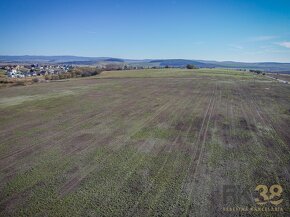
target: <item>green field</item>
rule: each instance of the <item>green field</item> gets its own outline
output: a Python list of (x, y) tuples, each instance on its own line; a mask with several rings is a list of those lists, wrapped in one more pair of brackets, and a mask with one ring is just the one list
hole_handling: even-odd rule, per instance
[(0, 77), (4, 77), (6, 73), (6, 70), (0, 69)]
[[(183, 69), (147, 69), (149, 70), (116, 71), (104, 72), (100, 75), (92, 77), (6, 88), (0, 89), (0, 206), (1, 216), (206, 216), (248, 216), (250, 213), (222, 211), (224, 207), (250, 206), (259, 207), (253, 199), (259, 196), (255, 191), (256, 185), (265, 185), (269, 187), (275, 184), (281, 185), (283, 189), (282, 196), (271, 198), (275, 201), (282, 198), (283, 202), (276, 207), (283, 208), (284, 212), (251, 212), (250, 216), (290, 216), (290, 86), (279, 83), (265, 77), (232, 70), (212, 69), (187, 70)], [(223, 190), (226, 185), (241, 186), (250, 192), (251, 198), (242, 200), (238, 203), (223, 201)], [(271, 207), (269, 202), (263, 206)]]
[(142, 70), (114, 71), (110, 71), (104, 72), (98, 77), (103, 78), (146, 78), (169, 77), (174, 77), (172, 78), (181, 77), (185, 77), (198, 78), (202, 76), (203, 77), (221, 77), (225, 78), (223, 79), (236, 77), (237, 78), (245, 78), (243, 79), (253, 78), (253, 75), (246, 72), (242, 72), (228, 69), (199, 69), (195, 70), (181, 69), (176, 69), (170, 68), (172, 69), (152, 69)]

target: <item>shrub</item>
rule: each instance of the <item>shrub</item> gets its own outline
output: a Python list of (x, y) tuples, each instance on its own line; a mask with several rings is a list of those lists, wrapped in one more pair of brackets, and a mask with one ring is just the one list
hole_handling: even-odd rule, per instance
[(37, 82), (39, 82), (39, 79), (37, 78), (33, 78), (32, 81), (36, 83)]
[(260, 70), (249, 70), (250, 72), (258, 74), (261, 74), (263, 72)]
[(196, 69), (196, 67), (192, 64), (187, 64), (186, 68), (189, 69)]
[(95, 67), (76, 67), (69, 70), (69, 72), (70, 76), (73, 77), (84, 77), (96, 75), (100, 73), (101, 73), (102, 70)]
[(55, 74), (51, 76), (51, 80), (59, 80), (59, 75), (57, 74)]
[(65, 75), (63, 74), (59, 74), (59, 79), (65, 79)]
[(45, 80), (51, 80), (51, 76), (49, 75), (45, 75)]
[(23, 80), (17, 80), (14, 85), (17, 86), (25, 86), (25, 81)]

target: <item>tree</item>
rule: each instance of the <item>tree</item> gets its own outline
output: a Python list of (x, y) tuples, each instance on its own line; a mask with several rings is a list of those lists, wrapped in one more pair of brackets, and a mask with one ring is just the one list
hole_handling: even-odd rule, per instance
[(248, 70), (253, 73), (260, 74), (263, 72), (259, 70)]
[(196, 67), (192, 64), (187, 64), (186, 68), (189, 69), (196, 69)]

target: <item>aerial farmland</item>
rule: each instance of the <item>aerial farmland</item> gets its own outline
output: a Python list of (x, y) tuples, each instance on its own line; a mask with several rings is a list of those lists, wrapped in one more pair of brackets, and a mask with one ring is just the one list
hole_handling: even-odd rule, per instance
[[(233, 208), (251, 209), (250, 216), (290, 216), (290, 86), (266, 77), (248, 72), (225, 69), (147, 69), (149, 70), (106, 71), (96, 76), (5, 88), (0, 89), (0, 216), (234, 216)], [(259, 196), (259, 185), (267, 186), (271, 195), (266, 198)], [(244, 188), (246, 197), (237, 191), (230, 195), (224, 190), (234, 186), (235, 189)], [(262, 207), (268, 211), (259, 211)]]

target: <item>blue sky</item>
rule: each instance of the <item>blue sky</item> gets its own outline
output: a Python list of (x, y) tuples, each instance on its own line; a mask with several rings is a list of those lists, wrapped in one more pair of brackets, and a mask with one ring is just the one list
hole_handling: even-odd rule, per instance
[(78, 0), (0, 0), (0, 25), (1, 29), (0, 40), (0, 55), (67, 55), (90, 56), (105, 56), (140, 59), (147, 58), (176, 58), (245, 61), (249, 62), (264, 61), (290, 62), (290, 1), (286, 0), (205, 0), (201, 1), (169, 0)]

